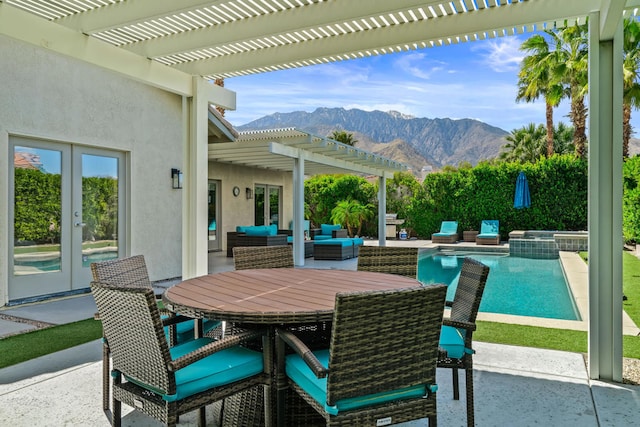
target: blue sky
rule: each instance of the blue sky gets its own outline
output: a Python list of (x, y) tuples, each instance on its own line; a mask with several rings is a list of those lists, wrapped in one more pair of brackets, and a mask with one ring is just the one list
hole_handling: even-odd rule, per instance
[[(473, 118), (509, 131), (531, 123), (545, 123), (543, 100), (533, 103), (515, 103), (518, 70), (523, 53), (519, 51), (520, 44), (533, 34), (520, 35), (406, 52), (261, 74), (225, 79), (225, 87), (237, 93), (237, 111), (226, 111), (226, 117), (235, 127), (276, 112), (313, 111), (319, 107), (339, 107), (386, 111), (393, 110), (418, 117), (435, 118)], [(555, 122), (563, 121), (568, 124), (568, 104), (565, 100), (554, 112)]]

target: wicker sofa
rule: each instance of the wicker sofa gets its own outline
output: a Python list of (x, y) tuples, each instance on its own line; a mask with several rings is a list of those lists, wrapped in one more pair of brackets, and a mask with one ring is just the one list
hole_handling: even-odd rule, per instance
[(254, 246), (276, 246), (287, 245), (287, 234), (281, 233), (274, 224), (270, 226), (240, 226), (236, 227), (236, 231), (227, 233), (227, 257), (233, 257), (233, 248), (237, 246), (239, 247)]

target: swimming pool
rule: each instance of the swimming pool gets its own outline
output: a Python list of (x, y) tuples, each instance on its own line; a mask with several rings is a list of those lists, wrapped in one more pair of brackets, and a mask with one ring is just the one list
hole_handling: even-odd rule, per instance
[(489, 266), (490, 270), (487, 282), (479, 310), (481, 312), (571, 320), (581, 320), (570, 290), (566, 282), (559, 259), (536, 259), (515, 257), (504, 254), (470, 253), (458, 252), (445, 253), (438, 251), (423, 251), (420, 255), (418, 267), (418, 279), (424, 283), (444, 283), (448, 285), (447, 299), (452, 301), (464, 256), (469, 256)]

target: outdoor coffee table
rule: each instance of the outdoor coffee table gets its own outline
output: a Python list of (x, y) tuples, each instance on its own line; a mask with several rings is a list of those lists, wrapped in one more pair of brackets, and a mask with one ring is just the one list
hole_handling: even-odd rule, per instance
[[(296, 268), (242, 270), (217, 273), (186, 280), (168, 289), (162, 297), (166, 307), (185, 316), (214, 319), (247, 325), (261, 325), (270, 329), (270, 339), (274, 340), (274, 327), (294, 327), (298, 325), (315, 325), (332, 321), (336, 294), (342, 292), (394, 289), (414, 287), (420, 284), (417, 280), (403, 276), (360, 271)], [(274, 375), (272, 384), (266, 388), (267, 401), (273, 402), (270, 389), (276, 389), (276, 379)], [(278, 414), (270, 413), (269, 418), (284, 421), (283, 413)], [(272, 342), (268, 351), (273, 352), (274, 346)]]

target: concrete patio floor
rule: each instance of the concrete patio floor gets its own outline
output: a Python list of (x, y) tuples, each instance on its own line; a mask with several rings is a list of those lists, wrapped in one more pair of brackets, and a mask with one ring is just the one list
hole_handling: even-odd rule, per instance
[[(475, 402), (476, 426), (635, 426), (640, 409), (640, 386), (589, 380), (583, 354), (475, 342), (477, 353), (474, 357)], [(74, 348), (0, 370), (0, 425), (23, 426), (108, 426), (108, 421), (101, 409), (101, 343), (97, 340)], [(96, 309), (91, 295), (86, 294), (62, 299), (0, 310), (0, 314), (56, 324), (85, 319), (92, 316)], [(466, 407), (463, 391), (459, 401), (452, 400), (451, 375), (450, 370), (438, 370), (438, 421), (441, 426), (466, 426)], [(124, 408), (123, 426), (155, 426), (160, 424), (129, 408)], [(308, 259), (305, 267), (355, 269), (357, 260), (337, 262)], [(210, 255), (210, 271), (222, 271), (233, 268), (233, 260), (217, 253)], [(21, 326), (13, 322), (0, 321), (0, 337), (9, 334)], [(180, 425), (194, 425), (196, 420), (192, 413), (181, 417)], [(427, 425), (426, 419), (402, 424), (406, 427)], [(430, 242), (417, 242), (390, 242), (388, 243), (428, 246)], [(208, 411), (211, 425), (215, 425), (212, 411)], [(176, 282), (168, 281), (161, 286), (169, 286)], [(461, 386), (464, 391), (464, 374)]]

